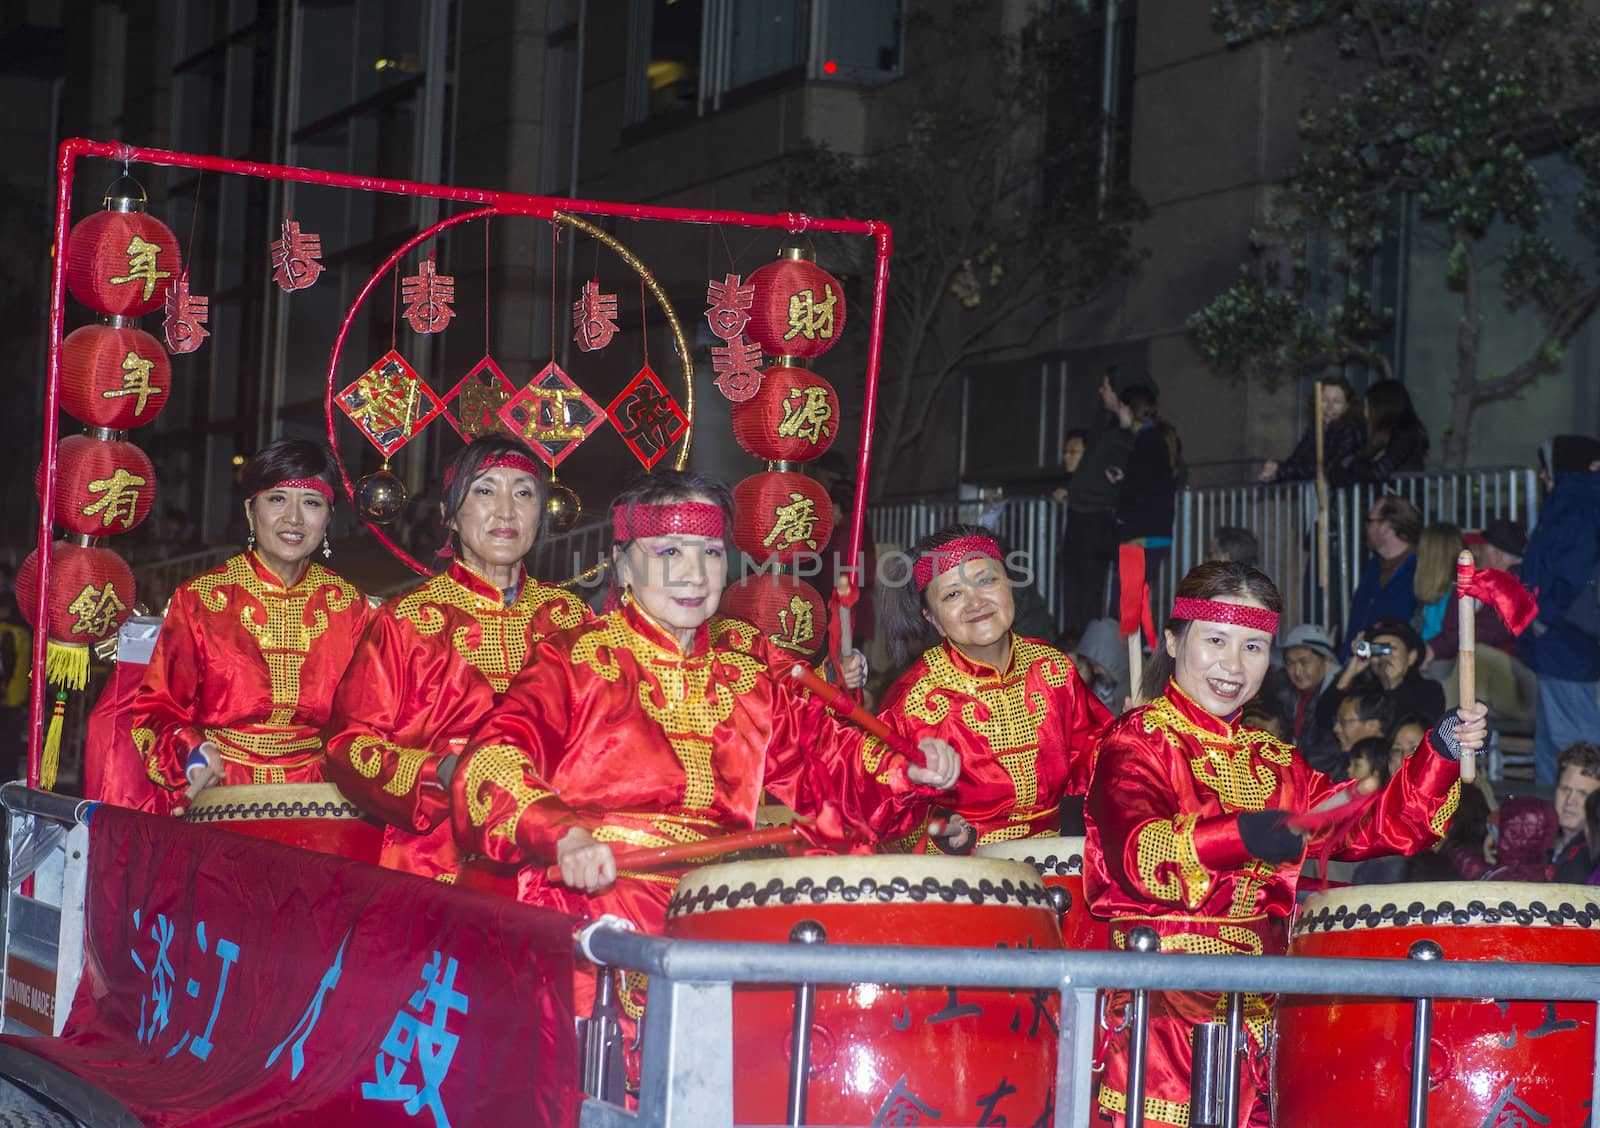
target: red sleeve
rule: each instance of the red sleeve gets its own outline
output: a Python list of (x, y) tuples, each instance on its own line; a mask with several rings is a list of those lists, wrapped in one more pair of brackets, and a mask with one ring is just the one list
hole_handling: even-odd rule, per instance
[[(1460, 789), (1459, 764), (1436, 753), (1426, 735), (1418, 749), (1405, 759), (1401, 769), (1350, 830), (1332, 857), (1352, 861), (1398, 854), (1412, 856), (1430, 847), (1444, 834), (1459, 803)], [(1313, 787), (1304, 809), (1311, 810), (1343, 787), (1312, 771)]]
[(1103, 735), (1114, 718), (1086, 685), (1069, 659), (1062, 657), (1068, 666), (1069, 676), (1057, 693), (1055, 720), (1061, 727), (1064, 745), (1067, 751), (1068, 767), (1064, 795), (1086, 795), (1090, 787)]
[(436, 774), (452, 739), (466, 736), (474, 722), (492, 709), (495, 695), (487, 679), (453, 652), (448, 629), (426, 640), (388, 610), (380, 612), (356, 650), (337, 691), (326, 733), (327, 774), (357, 805), (390, 823), (420, 834), (430, 830), (449, 814), (449, 795)]
[(135, 694), (130, 717), (133, 739), (149, 779), (172, 790), (186, 785), (185, 765), (190, 752), (204, 741), (204, 734), (193, 713), (206, 660), (205, 613), (189, 589), (181, 586), (173, 596), (143, 679)]

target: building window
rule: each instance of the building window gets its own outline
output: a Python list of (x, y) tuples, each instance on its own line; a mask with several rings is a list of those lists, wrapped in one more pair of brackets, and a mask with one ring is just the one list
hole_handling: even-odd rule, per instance
[(699, 103), (702, 44), (704, 32), (705, 0), (647, 0), (646, 50), (643, 69), (645, 96), (640, 118), (653, 118), (696, 109)]
[(878, 82), (899, 76), (903, 42), (903, 0), (823, 0), (820, 12), (815, 77), (860, 82)]

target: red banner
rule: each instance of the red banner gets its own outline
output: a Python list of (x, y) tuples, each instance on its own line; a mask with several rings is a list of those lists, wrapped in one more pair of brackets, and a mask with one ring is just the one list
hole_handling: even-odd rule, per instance
[(5, 1038), (17, 1047), (50, 1059), (115, 1096), (148, 1125), (378, 1125), (573, 1125), (579, 1100), (572, 995), (572, 918), (358, 863), (102, 805), (91, 816), (85, 971), (62, 1038)]

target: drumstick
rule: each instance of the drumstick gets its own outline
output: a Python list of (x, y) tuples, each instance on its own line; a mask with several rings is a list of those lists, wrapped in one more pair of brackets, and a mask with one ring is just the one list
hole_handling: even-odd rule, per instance
[(842, 690), (826, 682), (805, 664), (797, 663), (792, 668), (791, 675), (812, 692), (821, 698), (831, 711), (877, 738), (911, 762), (914, 766), (926, 767), (926, 760), (921, 751), (906, 738), (890, 729), (878, 718), (845, 696)]
[[(1475, 703), (1475, 600), (1472, 596), (1462, 595), (1458, 597), (1458, 617), (1459, 637), (1458, 672), (1459, 704), (1461, 708), (1470, 708)], [(1457, 557), (1457, 578), (1458, 588), (1471, 578), (1475, 569), (1474, 559), (1470, 551), (1463, 549)], [(1476, 750), (1463, 749), (1461, 754), (1460, 778), (1465, 782), (1474, 782), (1476, 770)]]
[[(787, 842), (801, 837), (798, 821), (794, 824), (721, 836), (690, 843), (683, 843), (660, 847), (643, 847), (612, 851), (617, 869), (649, 870), (691, 860), (704, 859), (742, 850)], [(560, 865), (554, 864), (546, 868), (546, 879), (561, 883)]]
[(842, 677), (843, 665), (853, 648), (852, 629), (852, 608), (842, 600), (848, 599), (851, 585), (849, 576), (841, 574), (836, 584), (836, 592), (841, 599), (838, 605), (838, 611), (840, 626), (840, 653), (838, 658)]

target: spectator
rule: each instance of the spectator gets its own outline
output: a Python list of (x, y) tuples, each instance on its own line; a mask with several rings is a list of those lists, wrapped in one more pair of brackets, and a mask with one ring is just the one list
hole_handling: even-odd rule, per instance
[(1108, 471), (1121, 471), (1134, 440), (1115, 417), (1119, 406), (1114, 367), (1103, 376), (1098, 393), (1104, 413), (1101, 424), (1090, 431), (1067, 497), (1068, 517), (1062, 546), (1060, 571), (1065, 608), (1064, 634), (1076, 640), (1091, 621), (1103, 615), (1106, 579), (1117, 541), (1115, 514), (1118, 490)]
[(1586, 835), (1589, 851), (1589, 859), (1595, 866), (1588, 879), (1589, 885), (1600, 885), (1600, 788), (1589, 795), (1585, 802)]
[(1388, 771), (1389, 753), (1388, 743), (1381, 735), (1361, 739), (1353, 745), (1347, 757), (1346, 774), (1349, 779), (1358, 781), (1375, 778), (1380, 788), (1387, 785), (1390, 776)]
[(1535, 732), (1535, 766), (1538, 783), (1555, 783), (1557, 750), (1574, 742), (1594, 739), (1600, 732), (1600, 709), (1595, 700), (1600, 677), (1600, 638), (1596, 638), (1596, 594), (1593, 584), (1600, 561), (1600, 443), (1584, 436), (1558, 436), (1540, 448), (1541, 470), (1550, 487), (1520, 569), (1521, 582), (1538, 593), (1539, 617), (1521, 640), (1521, 654), (1539, 679)]
[(1130, 693), (1127, 647), (1120, 635), (1118, 621), (1108, 618), (1100, 618), (1089, 623), (1078, 643), (1073, 659), (1081, 677), (1095, 697), (1113, 714), (1120, 713)]
[(1052, 497), (1058, 503), (1064, 503), (1069, 500), (1071, 483), (1084, 457), (1087, 446), (1087, 432), (1081, 429), (1072, 429), (1064, 436), (1061, 455), (1063, 478), (1062, 484), (1053, 491)]
[[(1324, 439), (1324, 471), (1330, 487), (1337, 488), (1352, 484), (1351, 465), (1362, 452), (1366, 442), (1365, 424), (1359, 413), (1350, 410), (1355, 398), (1353, 388), (1342, 378), (1321, 381)], [(1313, 480), (1316, 474), (1316, 437), (1313, 429), (1309, 427), (1290, 455), (1283, 462), (1266, 461), (1258, 480), (1269, 483)]]
[(1282, 713), (1276, 706), (1275, 702), (1264, 695), (1259, 694), (1243, 707), (1240, 716), (1240, 722), (1242, 726), (1266, 732), (1281, 740), (1287, 741), (1288, 726)]
[[(1558, 834), (1558, 818), (1551, 804), (1541, 798), (1518, 796), (1506, 799), (1499, 812), (1495, 851), (1497, 863), (1482, 875), (1484, 880), (1543, 882), (1551, 879), (1551, 851)], [(1579, 841), (1584, 840), (1580, 829)]]
[(1425, 642), (1439, 635), (1453, 599), (1458, 558), (1465, 545), (1459, 526), (1446, 522), (1438, 522), (1424, 527), (1418, 539), (1413, 590), (1419, 609), (1421, 639)]
[[(1473, 551), (1477, 568), (1495, 568), (1520, 578), (1519, 571), (1527, 544), (1527, 537), (1518, 521), (1497, 519), (1488, 523), (1481, 533), (1467, 533), (1462, 540)], [(1493, 646), (1520, 661), (1517, 640), (1492, 607), (1480, 606), (1475, 617), (1475, 640), (1478, 647)], [(1459, 651), (1459, 602), (1451, 598), (1446, 605), (1445, 617), (1438, 634), (1428, 641), (1429, 661), (1454, 659)]]
[(1107, 470), (1107, 478), (1119, 484), (1116, 511), (1116, 530), (1119, 544), (1132, 544), (1143, 548), (1145, 575), (1152, 581), (1171, 550), (1176, 492), (1183, 476), (1181, 443), (1173, 426), (1158, 416), (1156, 392), (1143, 384), (1135, 384), (1120, 392), (1119, 420), (1135, 437), (1123, 470)]
[(1445, 696), (1442, 684), (1423, 677), (1419, 668), (1424, 651), (1420, 636), (1408, 623), (1396, 621), (1380, 621), (1362, 638), (1369, 643), (1369, 657), (1361, 657), (1359, 643), (1336, 683), (1336, 690), (1344, 692), (1361, 683), (1374, 681), (1389, 699), (1394, 717), (1413, 713), (1425, 716), (1438, 716), (1444, 709)]
[(1405, 759), (1413, 754), (1420, 745), (1426, 734), (1431, 723), (1428, 719), (1418, 714), (1409, 714), (1402, 716), (1395, 724), (1391, 738), (1389, 752), (1388, 769), (1390, 776), (1397, 775)]
[(1207, 560), (1237, 563), (1260, 569), (1260, 546), (1257, 537), (1248, 529), (1234, 526), (1218, 526), (1208, 545)]
[[(1340, 700), (1337, 707), (1334, 732), (1344, 753), (1348, 755), (1358, 741), (1368, 737), (1386, 737), (1394, 716), (1388, 696), (1376, 687), (1352, 691)], [(1337, 777), (1344, 775), (1342, 764)]]
[(1586, 837), (1586, 801), (1600, 789), (1600, 745), (1579, 742), (1571, 745), (1562, 752), (1558, 760), (1559, 774), (1553, 802), (1560, 831), (1550, 856), (1554, 866), (1554, 881), (1581, 884), (1586, 882), (1592, 869)]
[(1395, 495), (1384, 495), (1376, 500), (1367, 514), (1365, 536), (1367, 546), (1373, 554), (1363, 567), (1358, 585), (1351, 598), (1346, 637), (1340, 651), (1340, 659), (1347, 658), (1355, 635), (1377, 620), (1386, 619), (1409, 622), (1415, 613), (1416, 601), (1413, 587), (1416, 561), (1415, 548), (1421, 529), (1421, 516), (1410, 502)]
[(1337, 774), (1346, 754), (1333, 730), (1334, 711), (1338, 704), (1338, 695), (1328, 693), (1338, 671), (1332, 641), (1321, 627), (1310, 624), (1300, 624), (1290, 630), (1283, 644), (1284, 671), (1290, 684), (1290, 708), (1286, 710), (1291, 719), (1288, 738), (1311, 766), (1327, 774)]
[(1367, 446), (1349, 463), (1349, 472), (1353, 480), (1385, 484), (1397, 473), (1423, 470), (1430, 443), (1424, 425), (1416, 414), (1405, 386), (1396, 380), (1382, 380), (1370, 386), (1365, 397), (1364, 406), (1367, 428)]

